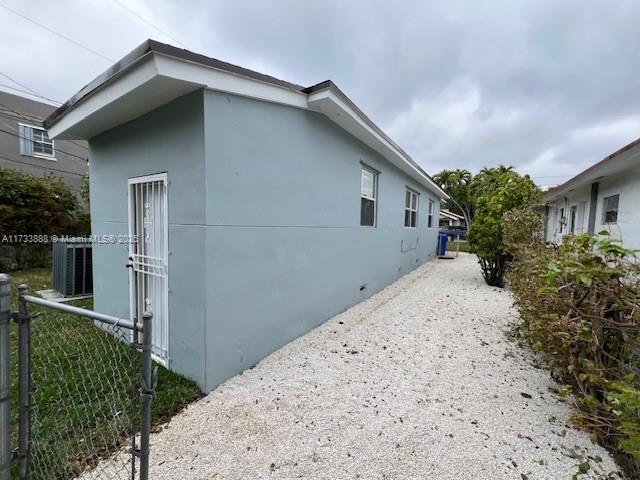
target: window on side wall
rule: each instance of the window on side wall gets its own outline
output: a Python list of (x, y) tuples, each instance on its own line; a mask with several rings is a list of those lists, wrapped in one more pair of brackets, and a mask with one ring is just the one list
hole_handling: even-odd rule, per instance
[(407, 187), (405, 195), (404, 227), (415, 228), (417, 224), (418, 198), (418, 194)]
[(43, 129), (44, 128), (23, 124), (19, 124), (19, 135), (20, 153), (21, 155), (38, 157), (51, 159), (55, 159), (55, 153), (54, 142), (49, 137), (47, 130)]
[(434, 202), (430, 199), (428, 203), (428, 220), (427, 225), (430, 229), (433, 225), (434, 205)]
[(576, 229), (576, 227), (577, 206), (571, 206), (570, 210), (569, 231), (571, 235), (575, 234)]
[(617, 194), (607, 197), (605, 197), (603, 201), (603, 217), (602, 224), (617, 224), (619, 201), (619, 195)]
[(376, 211), (378, 174), (373, 170), (363, 166), (361, 174), (361, 212), (360, 225), (363, 226), (374, 227), (376, 224)]

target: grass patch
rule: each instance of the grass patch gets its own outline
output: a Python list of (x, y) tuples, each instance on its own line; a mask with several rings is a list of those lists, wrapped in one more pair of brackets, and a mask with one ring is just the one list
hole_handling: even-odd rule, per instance
[[(137, 400), (137, 392), (132, 392), (132, 372), (140, 372), (141, 356), (121, 339), (128, 337), (126, 332), (101, 328), (88, 319), (48, 309), (30, 306), (29, 310), (32, 315), (32, 377), (34, 408), (34, 419), (32, 429), (32, 478), (37, 480), (70, 478), (121, 447), (139, 426), (139, 409), (133, 409), (131, 402), (132, 394)], [(152, 423), (156, 425), (166, 422), (186, 405), (202, 395), (196, 384), (158, 365), (157, 395), (152, 407)], [(17, 285), (27, 283), (32, 294), (38, 290), (51, 288), (51, 273), (49, 269), (33, 269), (12, 273), (13, 307), (17, 309)], [(12, 362), (12, 444), (17, 446), (17, 325), (11, 324)], [(92, 299), (73, 301), (74, 306), (92, 309)]]
[(470, 253), (471, 251), (470, 247), (467, 241), (458, 241), (460, 242), (453, 240), (455, 241), (451, 241), (447, 242), (447, 252), (450, 253), (454, 253), (458, 251), (461, 252), (465, 252)]

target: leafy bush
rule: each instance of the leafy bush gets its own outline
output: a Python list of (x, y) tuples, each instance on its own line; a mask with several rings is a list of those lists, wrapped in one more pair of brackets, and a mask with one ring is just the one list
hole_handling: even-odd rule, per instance
[(592, 433), (593, 437), (611, 450), (632, 478), (640, 476), (640, 338), (639, 334), (640, 266), (635, 261), (635, 253), (604, 235), (593, 236), (581, 235), (566, 239), (562, 246), (545, 246), (540, 237), (541, 223), (528, 212), (518, 211), (505, 215), (505, 222), (512, 226), (505, 234), (505, 242), (514, 257), (508, 276), (522, 320), (520, 332), (533, 347), (547, 356), (555, 378), (569, 386), (575, 396), (578, 409), (574, 422)]
[(502, 173), (487, 177), (486, 184), (476, 202), (474, 219), (469, 229), (468, 238), (471, 248), (478, 256), (484, 278), (489, 285), (503, 287), (505, 268), (512, 256), (503, 243), (503, 231), (505, 223), (505, 214), (513, 210), (532, 205), (540, 197), (540, 191), (529, 176), (521, 176), (511, 170), (507, 170)]
[[(90, 233), (89, 216), (79, 205), (76, 197), (62, 180), (49, 177), (38, 177), (7, 168), (0, 168), (0, 236), (8, 235), (84, 235)], [(0, 237), (2, 247), (0, 251), (0, 270), (4, 271), (33, 266), (44, 266), (49, 258), (50, 245), (39, 243), (17, 243)]]

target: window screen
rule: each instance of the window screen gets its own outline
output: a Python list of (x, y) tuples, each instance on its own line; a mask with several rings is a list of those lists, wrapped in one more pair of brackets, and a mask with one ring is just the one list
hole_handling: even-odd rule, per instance
[(19, 136), (20, 154), (22, 155), (42, 157), (54, 157), (54, 152), (55, 152), (53, 140), (50, 139), (47, 131), (41, 128), (27, 125), (19, 124)]
[(617, 223), (618, 212), (619, 202), (619, 195), (612, 195), (614, 196), (604, 197), (603, 208), (603, 224), (613, 224)]
[(377, 179), (377, 173), (367, 168), (363, 167), (361, 177), (361, 217), (360, 221), (361, 226), (375, 226), (376, 218)]
[(417, 193), (407, 188), (405, 195), (404, 225), (404, 226), (412, 228), (416, 227), (417, 221), (418, 197)]
[(433, 200), (429, 200), (428, 207), (428, 226), (430, 229), (433, 225), (434, 204)]

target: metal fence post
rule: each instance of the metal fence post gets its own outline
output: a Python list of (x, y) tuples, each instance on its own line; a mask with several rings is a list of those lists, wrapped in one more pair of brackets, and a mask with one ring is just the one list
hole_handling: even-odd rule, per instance
[(0, 480), (10, 480), (11, 454), (10, 419), (10, 336), (9, 327), (11, 315), (11, 276), (0, 272)]
[(28, 295), (28, 285), (22, 284), (18, 287), (19, 295), (19, 309), (17, 319), (19, 326), (18, 336), (19, 376), (19, 395), (18, 393), (19, 411), (18, 451), (19, 467), (19, 476), (20, 480), (28, 480), (29, 474), (31, 455), (31, 421), (31, 318), (28, 313), (27, 308), (27, 303), (23, 296)]
[(140, 480), (149, 480), (149, 466), (151, 418), (151, 405), (155, 395), (155, 376), (152, 369), (152, 314), (146, 311), (143, 315), (142, 348), (142, 366), (140, 396), (141, 400), (140, 456)]

